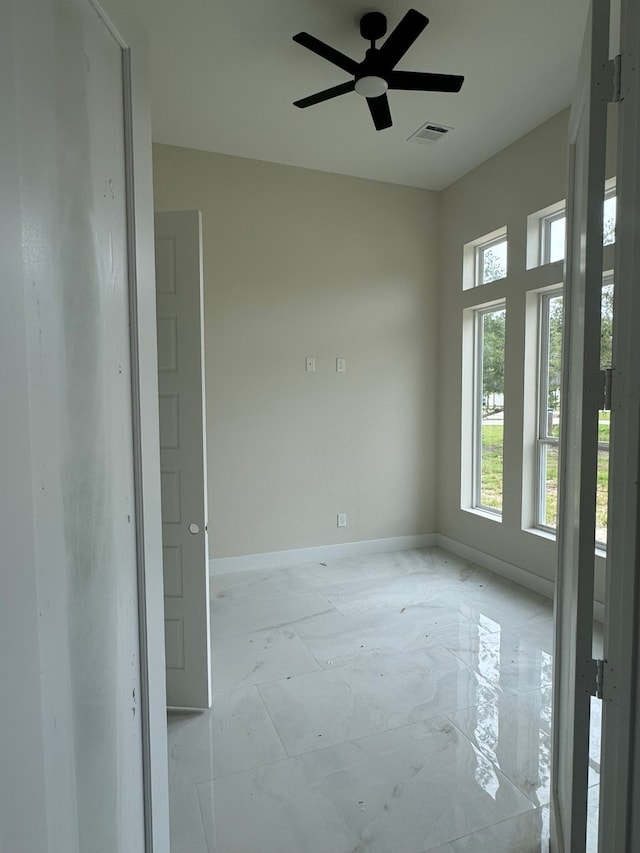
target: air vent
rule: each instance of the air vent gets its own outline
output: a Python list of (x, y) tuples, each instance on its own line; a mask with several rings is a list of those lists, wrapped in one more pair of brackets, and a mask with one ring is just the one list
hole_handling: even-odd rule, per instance
[(414, 132), (406, 141), (412, 141), (423, 144), (436, 142), (451, 132), (454, 128), (437, 123), (428, 121)]

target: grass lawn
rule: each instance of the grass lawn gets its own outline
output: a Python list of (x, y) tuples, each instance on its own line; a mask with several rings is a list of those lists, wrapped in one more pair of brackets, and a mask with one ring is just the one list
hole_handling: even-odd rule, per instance
[(503, 482), (503, 424), (490, 424), (482, 423), (482, 432), (481, 497), (481, 505), (501, 510), (502, 506)]
[[(503, 424), (482, 423), (481, 505), (501, 510), (503, 501)], [(606, 544), (609, 459), (608, 450), (600, 449), (598, 453), (596, 502), (596, 541)], [(550, 527), (555, 527), (557, 522), (558, 453), (556, 448), (547, 446), (546, 459), (545, 522)], [(598, 438), (600, 442), (608, 442), (610, 429), (610, 412), (600, 412)]]

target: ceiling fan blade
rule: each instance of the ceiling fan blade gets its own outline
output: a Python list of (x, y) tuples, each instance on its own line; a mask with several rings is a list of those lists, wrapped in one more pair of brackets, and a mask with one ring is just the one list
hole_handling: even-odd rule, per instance
[(305, 108), (330, 99), (346, 93), (354, 91), (355, 87), (355, 81), (348, 81), (348, 82), (335, 86), (294, 102), (294, 105), (300, 108)]
[(387, 80), (390, 89), (443, 92), (459, 92), (465, 78), (459, 75), (439, 74), (417, 72), (393, 71), (388, 74)]
[(305, 47), (335, 65), (341, 68), (350, 74), (355, 74), (358, 68), (358, 63), (311, 35), (305, 32), (300, 32), (292, 37), (294, 41)]
[(402, 58), (425, 28), (429, 22), (428, 18), (418, 11), (410, 9), (379, 49), (378, 56), (381, 63), (389, 69), (394, 68), (398, 61)]
[(386, 93), (378, 97), (366, 99), (368, 104), (369, 108), (376, 130), (381, 130), (392, 126), (392, 121), (388, 99)]

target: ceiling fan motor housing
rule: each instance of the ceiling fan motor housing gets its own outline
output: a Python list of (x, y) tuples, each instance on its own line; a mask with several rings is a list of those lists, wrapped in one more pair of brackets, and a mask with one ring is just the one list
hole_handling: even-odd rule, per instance
[(360, 32), (362, 37), (367, 40), (373, 42), (378, 40), (386, 35), (387, 29), (387, 18), (382, 12), (368, 12), (361, 17), (360, 22)]

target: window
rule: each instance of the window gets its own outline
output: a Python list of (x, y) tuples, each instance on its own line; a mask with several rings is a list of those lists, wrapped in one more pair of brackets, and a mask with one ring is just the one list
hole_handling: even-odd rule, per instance
[(565, 253), (566, 223), (566, 212), (563, 210), (542, 219), (540, 232), (541, 236), (541, 264), (547, 264), (563, 260)]
[(616, 215), (616, 203), (617, 203), (615, 186), (609, 189), (605, 195), (603, 215), (603, 245), (612, 245), (615, 241)]
[(505, 235), (486, 243), (481, 244), (476, 247), (476, 286), (481, 286), (506, 277), (507, 273), (507, 240)]
[[(536, 499), (536, 527), (555, 532), (557, 522), (559, 431), (561, 404), (561, 360), (563, 309), (563, 292), (559, 289), (540, 295), (540, 354), (538, 392), (538, 421)], [(598, 452), (596, 502), (596, 544), (606, 548), (607, 529), (610, 411), (600, 411), (598, 425)], [(601, 326), (600, 363), (602, 371), (612, 366), (613, 300), (614, 285), (612, 277), (608, 274), (603, 281), (601, 303)]]
[(504, 383), (506, 308), (502, 303), (485, 308), (475, 310), (474, 336), (475, 340), (474, 404), (473, 493), (473, 506), (501, 515), (503, 499), (503, 440), (505, 401), (504, 394)]
[(562, 289), (540, 295), (540, 363), (538, 387), (538, 417), (536, 503), (536, 526), (549, 530), (555, 530), (557, 521), (558, 476), (562, 335), (563, 305)]
[[(563, 201), (528, 216), (528, 235), (527, 268), (562, 261), (565, 255), (566, 223), (566, 208)], [(616, 213), (616, 198), (615, 179), (611, 179), (606, 182), (603, 210), (603, 246), (612, 245), (615, 241)]]
[[(610, 420), (610, 411), (600, 411), (598, 421), (598, 451), (596, 505), (596, 543), (606, 548), (607, 538), (609, 455)], [(600, 369), (605, 370), (612, 367), (613, 313), (613, 306), (614, 284), (612, 276), (608, 275), (603, 282), (601, 301), (601, 332)]]
[(507, 227), (501, 227), (465, 244), (463, 251), (463, 290), (479, 287), (507, 277)]

